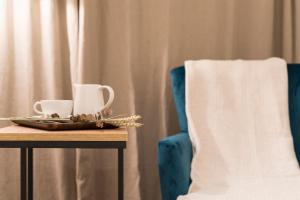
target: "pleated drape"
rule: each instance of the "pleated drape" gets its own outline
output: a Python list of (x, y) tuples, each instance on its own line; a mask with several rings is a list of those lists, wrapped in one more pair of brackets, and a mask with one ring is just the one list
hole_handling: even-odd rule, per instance
[[(96, 83), (111, 85), (117, 94), (113, 106), (114, 114), (142, 114), (144, 126), (136, 130), (130, 130), (129, 144), (125, 154), (125, 197), (129, 200), (141, 199), (146, 200), (160, 199), (159, 178), (158, 180), (156, 148), (159, 140), (178, 131), (178, 126), (170, 88), (169, 71), (172, 67), (182, 65), (184, 60), (209, 58), (214, 59), (257, 59), (275, 56), (283, 57), (289, 62), (300, 62), (300, 2), (296, 0), (231, 0), (227, 1), (211, 0), (121, 0), (0, 0), (0, 116), (24, 116), (33, 114), (31, 105), (38, 99), (72, 99), (72, 83)], [(116, 152), (109, 150), (81, 150), (45, 149), (35, 151), (35, 171), (34, 186), (36, 199), (50, 200), (65, 200), (76, 199), (81, 200), (116, 199), (117, 183)], [(19, 199), (19, 150), (3, 149), (0, 152), (0, 200)]]
[[(0, 112), (2, 117), (13, 116), (26, 116), (32, 114), (32, 105), (36, 100), (45, 99), (72, 99), (71, 90), (70, 55), (69, 32), (71, 32), (67, 25), (73, 21), (65, 15), (71, 11), (67, 3), (74, 3), (77, 1), (55, 1), (7, 0), (1, 0), (0, 3), (0, 25), (0, 87), (1, 92), (0, 105)], [(68, 150), (55, 149), (51, 150), (34, 150), (35, 185), (34, 186), (36, 199), (76, 199), (75, 183), (76, 162), (74, 150)], [(19, 199), (19, 151), (11, 149), (0, 150), (0, 173), (1, 178), (0, 185), (1, 190), (0, 199), (6, 200), (13, 199)]]

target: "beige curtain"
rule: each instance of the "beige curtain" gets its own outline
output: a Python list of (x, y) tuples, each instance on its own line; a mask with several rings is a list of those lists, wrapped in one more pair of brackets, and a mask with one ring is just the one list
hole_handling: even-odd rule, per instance
[[(66, 18), (69, 11), (68, 3), (72, 3), (72, 1), (60, 1), (44, 0), (40, 1), (22, 0), (0, 0), (0, 89), (1, 93), (0, 104), (0, 113), (2, 117), (11, 116), (24, 116), (32, 114), (32, 105), (36, 100), (43, 99), (71, 99), (70, 55), (69, 32), (67, 24), (72, 23), (72, 19)], [(76, 184), (75, 180), (76, 174), (76, 155), (74, 150), (66, 150), (55, 149), (51, 150), (38, 150), (34, 151), (35, 195), (35, 199), (76, 199)], [(15, 199), (19, 199), (19, 150), (10, 149), (0, 150), (0, 186), (1, 190), (0, 195), (0, 199), (6, 200)]]
[[(211, 0), (121, 0), (0, 0), (0, 116), (33, 115), (31, 107), (34, 101), (40, 99), (68, 99), (72, 98), (71, 82), (108, 84), (114, 88), (117, 95), (113, 107), (115, 114), (135, 113), (142, 114), (144, 126), (136, 131), (130, 129), (130, 140), (126, 151), (125, 184), (125, 195), (128, 200), (142, 199), (147, 200), (160, 199), (159, 181), (158, 177), (156, 149), (159, 140), (179, 130), (170, 89), (169, 71), (172, 67), (182, 65), (184, 60), (205, 58), (224, 59), (232, 59), (236, 58), (255, 59), (277, 56), (285, 58), (290, 62), (300, 62), (300, 2), (296, 0), (231, 0), (227, 1)], [(35, 199), (63, 200), (76, 199), (81, 200), (116, 199), (116, 152), (109, 150), (78, 150), (47, 149), (35, 151)], [(19, 150), (3, 149), (0, 152), (0, 199), (19, 199)]]

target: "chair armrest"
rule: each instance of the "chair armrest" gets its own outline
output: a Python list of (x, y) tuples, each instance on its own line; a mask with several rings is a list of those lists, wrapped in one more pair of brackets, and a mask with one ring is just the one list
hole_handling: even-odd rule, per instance
[(188, 133), (181, 132), (175, 135), (166, 138), (160, 141), (158, 145), (158, 159), (160, 178), (161, 189), (163, 200), (175, 200), (179, 196), (187, 193), (191, 182), (190, 178), (190, 174), (192, 157), (192, 145)]

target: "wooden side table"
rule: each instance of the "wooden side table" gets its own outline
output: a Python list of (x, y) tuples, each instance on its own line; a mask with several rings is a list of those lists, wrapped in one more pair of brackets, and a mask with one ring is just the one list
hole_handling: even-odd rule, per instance
[(124, 200), (124, 148), (126, 148), (126, 143), (128, 139), (128, 133), (126, 129), (122, 129), (92, 130), (81, 130), (59, 131), (47, 131), (23, 127), (15, 125), (3, 128), (0, 129), (0, 148), (20, 148), (20, 172), (21, 176), (20, 187), (20, 200), (33, 200), (33, 149), (36, 148), (95, 148), (118, 149), (118, 200)]

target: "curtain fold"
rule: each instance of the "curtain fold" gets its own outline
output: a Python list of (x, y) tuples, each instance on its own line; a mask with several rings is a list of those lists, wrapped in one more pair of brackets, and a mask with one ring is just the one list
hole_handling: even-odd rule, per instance
[[(116, 97), (113, 106), (114, 114), (142, 114), (144, 126), (136, 130), (130, 130), (129, 142), (125, 154), (125, 198), (129, 200), (141, 199), (145, 200), (160, 199), (159, 179), (157, 169), (156, 147), (159, 140), (178, 131), (178, 125), (170, 88), (169, 71), (173, 67), (182, 65), (185, 59), (234, 59), (238, 58), (251, 59), (259, 59), (274, 56), (284, 57), (288, 62), (300, 62), (300, 2), (296, 0), (252, 0), (244, 1), (192, 0), (188, 1), (176, 0), (123, 0), (0, 0), (0, 116), (23, 116), (32, 114), (32, 104), (38, 99), (72, 99), (72, 83), (94, 83), (110, 85), (115, 89)], [(109, 150), (78, 150), (46, 149), (35, 151), (35, 199), (56, 200), (76, 199), (80, 200), (117, 199), (116, 152)], [(3, 149), (0, 152), (0, 199), (18, 199), (19, 181), (19, 150)]]
[[(25, 116), (33, 114), (32, 109), (32, 105), (36, 100), (45, 99), (71, 99), (70, 52), (68, 38), (72, 36), (67, 31), (69, 20), (66, 15), (71, 11), (67, 9), (67, 2), (72, 3), (74, 7), (77, 1), (47, 0), (40, 1), (32, 0), (0, 0), (1, 15), (0, 58), (0, 88), (1, 92), (0, 105), (0, 113), (2, 117), (13, 116)], [(75, 150), (50, 149), (34, 149), (34, 183), (35, 198), (48, 200), (76, 199), (76, 178)], [(0, 171), (1, 179), (0, 186), (1, 190), (0, 199), (19, 199), (19, 150), (7, 149), (0, 151)]]

